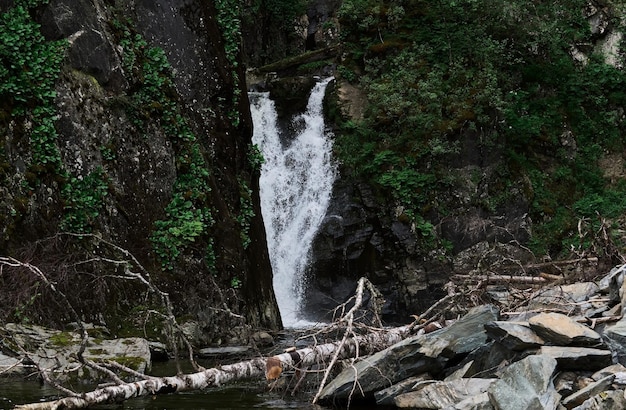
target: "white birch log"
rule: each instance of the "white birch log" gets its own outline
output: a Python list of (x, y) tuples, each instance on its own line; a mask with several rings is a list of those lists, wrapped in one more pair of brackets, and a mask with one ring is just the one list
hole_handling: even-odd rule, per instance
[[(265, 376), (267, 358), (257, 358), (251, 360), (209, 369), (196, 373), (167, 377), (155, 377), (144, 380), (105, 387), (74, 397), (67, 397), (54, 401), (19, 405), (14, 409), (69, 409), (84, 408), (98, 404), (118, 402), (137, 397), (202, 389), (238, 380), (253, 378), (261, 378)], [(409, 336), (411, 325), (379, 331), (351, 338), (342, 343), (338, 342), (323, 344), (273, 356), (271, 359), (279, 360), (283, 368), (306, 368), (316, 364), (322, 364), (328, 361), (337, 354), (338, 358), (342, 359), (363, 355), (374, 353), (392, 345)]]

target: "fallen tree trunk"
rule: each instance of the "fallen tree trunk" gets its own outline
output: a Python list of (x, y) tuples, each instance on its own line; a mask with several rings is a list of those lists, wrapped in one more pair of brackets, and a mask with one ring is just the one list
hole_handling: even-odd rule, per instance
[(304, 369), (313, 365), (325, 363), (335, 356), (342, 359), (374, 353), (394, 344), (409, 336), (412, 326), (404, 326), (386, 330), (382, 330), (365, 335), (352, 337), (342, 342), (328, 343), (301, 349), (267, 358), (259, 358), (205, 370), (196, 373), (167, 377), (151, 377), (145, 380), (120, 384), (106, 387), (76, 396), (63, 398), (55, 401), (28, 404), (17, 406), (16, 409), (68, 409), (84, 408), (98, 404), (118, 402), (137, 397), (202, 389), (237, 380), (265, 377), (269, 362), (274, 366), (278, 362), (282, 368)]
[(545, 284), (549, 282), (546, 278), (539, 276), (521, 276), (499, 275), (462, 275), (458, 274), (452, 276), (451, 280), (462, 281), (482, 282), (485, 284), (508, 284), (506, 283), (515, 284)]

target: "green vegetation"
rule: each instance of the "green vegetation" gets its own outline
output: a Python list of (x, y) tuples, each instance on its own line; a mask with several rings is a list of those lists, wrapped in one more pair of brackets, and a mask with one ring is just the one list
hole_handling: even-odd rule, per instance
[(215, 4), (217, 11), (217, 18), (224, 40), (224, 46), (227, 58), (231, 66), (231, 74), (233, 82), (232, 109), (228, 112), (228, 116), (234, 126), (237, 127), (240, 121), (238, 106), (241, 95), (240, 80), (237, 72), (238, 62), (241, 40), (241, 13), (239, 0), (216, 0)]
[(73, 177), (68, 180), (63, 189), (62, 194), (65, 205), (65, 214), (60, 226), (62, 230), (70, 232), (83, 233), (90, 233), (92, 228), (104, 205), (104, 198), (108, 193), (108, 182), (103, 169), (99, 167), (85, 177), (80, 179)]
[(149, 47), (140, 34), (134, 33), (130, 22), (117, 20), (112, 25), (120, 37), (119, 41), (123, 48), (123, 61), (126, 72), (132, 74), (134, 92), (129, 95), (130, 101), (128, 115), (139, 130), (146, 130), (152, 124), (158, 124), (175, 145), (177, 152), (176, 160), (178, 173), (172, 194), (172, 198), (165, 210), (165, 218), (155, 222), (151, 241), (164, 269), (173, 269), (174, 263), (184, 250), (201, 241), (207, 242), (205, 257), (210, 268), (214, 262), (214, 255), (209, 230), (213, 223), (210, 207), (209, 165), (204, 157), (200, 143), (189, 127), (176, 97), (171, 67), (163, 50), (155, 47)]
[(71, 177), (63, 165), (57, 142), (57, 134), (55, 123), (57, 115), (54, 100), (56, 96), (55, 83), (60, 72), (65, 49), (68, 43), (64, 40), (56, 41), (46, 41), (40, 31), (40, 25), (31, 18), (30, 11), (36, 7), (47, 4), (47, 0), (18, 0), (0, 18), (0, 122), (20, 124), (14, 128), (14, 141), (27, 136), (29, 143), (30, 159), (25, 174), (25, 182), (21, 187), (23, 193), (16, 195), (17, 200), (11, 213), (13, 217), (18, 217), (18, 209), (20, 213), (27, 212), (28, 198), (42, 182), (51, 178), (60, 184), (65, 211), (59, 228), (65, 230), (79, 232), (90, 232), (103, 204), (102, 200), (107, 193), (108, 185), (102, 169), (98, 169), (84, 178)]
[(240, 235), (244, 249), (250, 245), (251, 241), (249, 234), (251, 220), (255, 215), (252, 203), (252, 191), (244, 180), (240, 179), (239, 181), (240, 189), (240, 211), (237, 220), (240, 225)]
[(306, 1), (302, 0), (255, 0), (247, 4), (246, 14), (246, 18), (256, 22), (261, 10), (268, 12), (269, 26), (279, 28), (280, 30), (291, 31), (296, 18), (306, 13)]
[(74, 335), (69, 332), (59, 332), (49, 337), (49, 342), (56, 346), (63, 347), (78, 343), (78, 340), (74, 340)]
[[(57, 134), (54, 124), (56, 114), (54, 104), (55, 93), (54, 84), (59, 73), (66, 45), (65, 41), (46, 41), (40, 31), (40, 25), (32, 20), (28, 9), (47, 3), (47, 0), (15, 0), (14, 6), (0, 16), (0, 121), (8, 124), (11, 119), (23, 124), (23, 129), (16, 130), (29, 138), (32, 155), (29, 171), (38, 176), (49, 172), (62, 173), (60, 153), (56, 144)], [(31, 178), (31, 186), (37, 183), (37, 178)]]
[(250, 164), (252, 169), (256, 172), (260, 172), (261, 168), (265, 161), (265, 159), (258, 145), (256, 144), (250, 144), (248, 151), (248, 160)]
[(117, 356), (119, 357), (112, 358), (112, 360), (126, 367), (136, 371), (146, 364), (146, 360), (144, 358), (136, 356)]
[(606, 153), (623, 151), (625, 139), (626, 72), (606, 64), (603, 57), (591, 54), (585, 64), (575, 60), (571, 54), (572, 46), (591, 43), (592, 34), (583, 14), (586, 2), (582, 0), (566, 0), (558, 3), (493, 0), (446, 0), (438, 2), (399, 0), (345, 0), (339, 12), (346, 58), (338, 71), (344, 79), (358, 83), (367, 93), (369, 104), (367, 117), (361, 122), (343, 122), (337, 149), (339, 157), (360, 176), (375, 182), (382, 190), (390, 192), (423, 234), (425, 245), (434, 244), (432, 229), (425, 216), (435, 209), (442, 216), (455, 210), (449, 195), (452, 184), (450, 173), (464, 143), (471, 141), (486, 158), (489, 152), (500, 157), (499, 168), (489, 188), (490, 203), (476, 203), (493, 211), (510, 199), (502, 193), (519, 181), (529, 181), (527, 196), (531, 202), (530, 215), (534, 226), (532, 246), (535, 253), (556, 255), (569, 251), (580, 218), (617, 217), (626, 213), (626, 185), (607, 182), (597, 162)]

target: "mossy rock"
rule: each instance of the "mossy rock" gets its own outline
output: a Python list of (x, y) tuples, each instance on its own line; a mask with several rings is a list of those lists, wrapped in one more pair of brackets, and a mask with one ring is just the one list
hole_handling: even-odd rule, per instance
[(76, 334), (68, 332), (60, 332), (50, 336), (49, 340), (52, 345), (60, 347), (65, 347), (70, 346), (74, 344), (79, 343), (80, 339)]

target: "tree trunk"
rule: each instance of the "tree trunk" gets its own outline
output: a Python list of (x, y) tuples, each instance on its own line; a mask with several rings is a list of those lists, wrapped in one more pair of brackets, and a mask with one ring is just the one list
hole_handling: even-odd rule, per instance
[(274, 356), (270, 358), (259, 358), (205, 370), (197, 373), (168, 377), (151, 377), (145, 380), (101, 388), (78, 396), (65, 398), (49, 402), (35, 403), (17, 406), (16, 409), (67, 409), (84, 408), (98, 404), (124, 401), (131, 398), (151, 395), (164, 394), (201, 389), (237, 380), (252, 378), (261, 378), (278, 363), (281, 368), (304, 369), (316, 364), (320, 364), (328, 361), (337, 354), (338, 358), (342, 359), (374, 353), (394, 344), (407, 337), (413, 328), (412, 326), (405, 326), (392, 329), (379, 331), (347, 339), (343, 342), (336, 342), (318, 345)]

